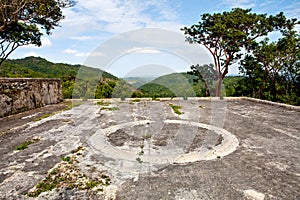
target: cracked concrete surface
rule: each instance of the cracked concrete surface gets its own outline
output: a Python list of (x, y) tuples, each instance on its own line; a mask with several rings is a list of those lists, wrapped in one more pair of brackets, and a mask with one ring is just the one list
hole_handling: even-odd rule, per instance
[[(79, 147), (84, 147), (84, 151), (76, 157), (76, 167), (86, 176), (92, 179), (106, 174), (110, 177), (111, 185), (104, 187), (103, 191), (79, 190), (75, 188), (59, 188), (40, 194), (36, 199), (184, 199), (300, 199), (300, 142), (300, 114), (299, 110), (242, 99), (214, 100), (206, 100), (192, 99), (188, 100), (172, 99), (174, 100), (154, 101), (149, 100), (133, 101), (104, 100), (110, 102), (110, 106), (97, 105), (92, 101), (88, 101), (77, 107), (35, 122), (33, 120), (45, 113), (60, 110), (63, 106), (56, 105), (0, 119), (0, 199), (30, 199), (26, 194), (39, 182), (44, 179), (49, 171), (61, 161), (61, 157), (71, 155)], [(18, 152), (15, 147), (35, 137), (41, 138), (38, 142), (29, 145), (27, 149)], [(184, 115), (176, 115), (168, 104), (181, 105)]]

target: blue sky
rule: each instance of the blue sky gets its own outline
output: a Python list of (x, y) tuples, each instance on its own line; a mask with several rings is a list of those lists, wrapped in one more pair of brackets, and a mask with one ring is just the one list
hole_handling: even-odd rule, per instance
[[(58, 62), (74, 64), (83, 64), (106, 69), (121, 77), (140, 67), (144, 70), (146, 65), (156, 64), (157, 65), (163, 65), (174, 71), (183, 71), (188, 70), (188, 63), (183, 60), (179, 61), (169, 53), (148, 48), (153, 46), (147, 42), (147, 46), (148, 57), (140, 56), (147, 51), (126, 54), (118, 54), (103, 66), (98, 66), (105, 64), (97, 61), (93, 63), (86, 61), (93, 57), (98, 58), (105, 55), (101, 49), (104, 45), (102, 44), (112, 45), (112, 49), (107, 51), (115, 52), (114, 39), (120, 36), (127, 36), (126, 33), (145, 28), (155, 28), (174, 32), (173, 37), (177, 38), (177, 34), (183, 35), (180, 29), (185, 26), (189, 26), (199, 21), (201, 14), (228, 11), (235, 7), (248, 8), (252, 8), (253, 12), (259, 13), (276, 14), (283, 11), (287, 17), (300, 19), (300, 0), (87, 0), (77, 0), (75, 7), (64, 10), (65, 19), (61, 23), (61, 27), (56, 28), (50, 36), (44, 36), (42, 40), (42, 47), (28, 46), (17, 49), (9, 58), (21, 58), (29, 56), (39, 56), (53, 62)], [(170, 56), (154, 55), (155, 51), (161, 54), (167, 54)], [(233, 68), (229, 73), (236, 74), (237, 70)], [(132, 60), (140, 60), (145, 62), (139, 62), (131, 63)], [(173, 51), (172, 47), (166, 46), (169, 51)], [(172, 63), (167, 66), (166, 61)], [(157, 62), (153, 60), (161, 60), (162, 62)]]

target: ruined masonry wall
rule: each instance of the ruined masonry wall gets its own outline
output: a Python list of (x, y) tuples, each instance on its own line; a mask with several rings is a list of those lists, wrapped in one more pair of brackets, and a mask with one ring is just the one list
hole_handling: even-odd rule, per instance
[(60, 79), (31, 78), (0, 78), (0, 117), (2, 117), (32, 109), (40, 107), (51, 104), (59, 103), (63, 100), (62, 93), (62, 88)]

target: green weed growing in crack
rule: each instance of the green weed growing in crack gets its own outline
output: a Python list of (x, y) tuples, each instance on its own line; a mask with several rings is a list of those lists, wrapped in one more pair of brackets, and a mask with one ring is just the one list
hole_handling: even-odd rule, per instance
[(95, 104), (98, 105), (105, 106), (109, 106), (110, 104), (110, 102), (100, 101), (99, 101)]
[(103, 188), (111, 184), (111, 180), (109, 176), (105, 174), (102, 174), (98, 177), (90, 178), (83, 173), (75, 164), (76, 158), (72, 156), (67, 156), (62, 158), (63, 162), (59, 163), (55, 168), (48, 172), (47, 176), (42, 180), (32, 189), (27, 193), (27, 196), (32, 197), (37, 197), (43, 192), (52, 191), (50, 190), (61, 188), (67, 188), (71, 189), (75, 188), (79, 190), (86, 190), (90, 192), (103, 192)]
[(28, 146), (37, 142), (41, 140), (39, 139), (41, 138), (35, 137), (33, 139), (26, 141), (25, 142), (21, 144), (16, 147), (16, 150), (23, 150), (28, 148)]
[(131, 102), (135, 103), (136, 102), (140, 102), (142, 100), (138, 99), (134, 99), (129, 102)]
[(119, 108), (117, 107), (103, 107), (99, 110), (103, 110), (114, 111), (119, 110)]
[(74, 101), (65, 101), (64, 104), (68, 107), (64, 109), (64, 111), (69, 110), (75, 107), (77, 107), (85, 103), (82, 101), (76, 101), (72, 100)]
[(143, 156), (145, 152), (144, 153), (144, 149), (145, 145), (144, 147), (145, 140), (148, 140), (152, 138), (152, 134), (146, 133), (148, 134), (146, 134), (141, 138), (143, 139), (141, 144), (140, 147), (140, 151), (136, 154), (139, 156), (135, 159), (140, 163), (143, 163), (143, 161), (141, 157), (142, 156)]
[(49, 117), (54, 115), (57, 113), (47, 113), (49, 114), (44, 114), (44, 115), (36, 119), (34, 119), (34, 122), (36, 122)]
[(145, 140), (151, 139), (152, 138), (152, 134), (147, 133), (147, 134), (144, 135), (143, 138)]
[(183, 114), (185, 113), (180, 111), (180, 110), (182, 107), (183, 106), (172, 105), (174, 104), (169, 104), (169, 106), (173, 109), (174, 113), (175, 113), (179, 115)]
[(65, 162), (71, 162), (71, 157), (67, 156), (65, 157), (61, 157), (61, 160)]

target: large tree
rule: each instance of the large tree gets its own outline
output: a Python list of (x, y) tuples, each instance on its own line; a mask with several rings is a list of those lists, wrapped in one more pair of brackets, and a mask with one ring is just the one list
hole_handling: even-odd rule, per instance
[(248, 55), (242, 60), (240, 69), (246, 76), (245, 80), (249, 88), (251, 88), (252, 92), (251, 96), (259, 98), (293, 104), (300, 104), (300, 60), (300, 39), (298, 34), (290, 27), (288, 30), (282, 31), (283, 37), (271, 42), (267, 39), (260, 42), (253, 49), (251, 55)]
[(205, 89), (205, 96), (209, 97), (210, 96), (213, 94), (214, 94), (215, 90), (213, 86), (214, 83), (216, 79), (216, 74), (215, 69), (213, 64), (205, 65), (201, 66), (198, 64), (196, 65), (192, 65), (191, 68), (193, 70), (187, 73), (190, 74), (194, 75), (198, 77), (199, 78), (194, 81), (200, 81), (204, 83)]
[(201, 20), (196, 24), (189, 27), (185, 27), (182, 29), (187, 36), (186, 37), (187, 41), (191, 43), (197, 43), (203, 45), (209, 51), (213, 58), (217, 78), (216, 83), (216, 96), (220, 96), (221, 92), (221, 85), (222, 81), (228, 72), (229, 66), (241, 58), (243, 54), (241, 53), (242, 49), (248, 50), (254, 45), (259, 37), (267, 36), (267, 34), (273, 31), (279, 30), (292, 24), (295, 23), (295, 20), (287, 20), (283, 13), (280, 13), (275, 16), (268, 16), (265, 14), (261, 14), (251, 13), (251, 9), (235, 8), (228, 12), (209, 14), (203, 14)]
[(0, 0), (0, 64), (18, 47), (31, 44), (41, 46), (41, 37), (43, 33), (50, 34), (52, 29), (60, 25), (59, 23), (64, 17), (62, 13), (62, 8), (63, 8), (75, 5), (73, 0)]

